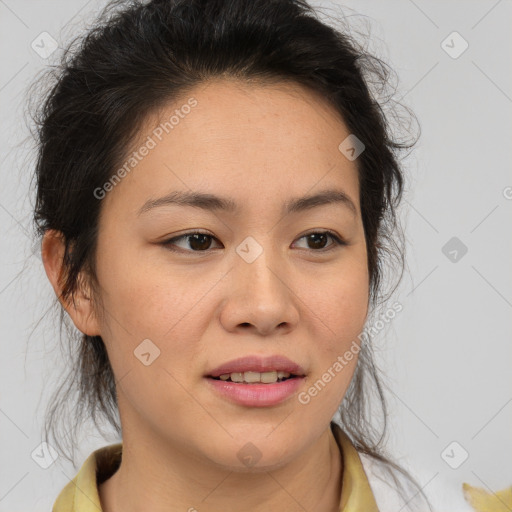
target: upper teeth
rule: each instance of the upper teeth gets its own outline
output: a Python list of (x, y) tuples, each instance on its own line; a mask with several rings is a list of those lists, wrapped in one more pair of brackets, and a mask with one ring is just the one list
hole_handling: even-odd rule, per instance
[(258, 382), (265, 383), (273, 383), (278, 381), (276, 380), (290, 377), (290, 373), (281, 371), (259, 372), (247, 371), (245, 372), (238, 372), (223, 374), (218, 377), (222, 380), (228, 380), (230, 377), (233, 382), (241, 382), (254, 383)]

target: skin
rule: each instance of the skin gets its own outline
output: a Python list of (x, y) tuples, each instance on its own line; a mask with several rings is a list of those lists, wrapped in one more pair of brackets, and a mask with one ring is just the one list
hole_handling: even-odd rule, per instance
[[(369, 279), (356, 164), (343, 156), (337, 147), (350, 133), (337, 113), (315, 93), (294, 83), (250, 84), (220, 78), (197, 87), (159, 112), (166, 119), (192, 95), (199, 103), (103, 200), (98, 239), (97, 266), (102, 312), (95, 311), (91, 289), (85, 286), (78, 296), (79, 304), (62, 303), (78, 329), (90, 335), (102, 335), (116, 379), (123, 436), (123, 461), (118, 471), (99, 487), (104, 512), (179, 511), (271, 510), (330, 512), (339, 510), (342, 470), (340, 453), (329, 424), (346, 392), (355, 369), (357, 355), (305, 406), (294, 396), (273, 407), (245, 407), (228, 401), (210, 389), (203, 375), (220, 364), (240, 356), (282, 354), (300, 364), (308, 374), (299, 392), (307, 390), (349, 347), (363, 329), (368, 311)], [(233, 198), (240, 207), (238, 214), (174, 205), (158, 207), (138, 217), (137, 212), (147, 199), (158, 198), (173, 190), (207, 192)], [(322, 205), (303, 212), (281, 215), (284, 201), (328, 188), (343, 190), (356, 205), (356, 214), (339, 203)], [(43, 260), (48, 277), (59, 296), (58, 276), (61, 270), (62, 244), (55, 232), (48, 232), (43, 243)], [(160, 349), (160, 356), (146, 367), (133, 353), (143, 339), (149, 339)], [(176, 242), (179, 253), (172, 252), (160, 242), (199, 229), (214, 237), (194, 245), (190, 238)], [(249, 235), (264, 249), (250, 265), (234, 250)], [(262, 453), (257, 465), (247, 469), (236, 454), (249, 441)], [(328, 229), (343, 237), (349, 245), (339, 247), (329, 236), (317, 247), (303, 235)], [(140, 133), (143, 141), (160, 120), (153, 115)], [(208, 248), (201, 254), (196, 247)]]

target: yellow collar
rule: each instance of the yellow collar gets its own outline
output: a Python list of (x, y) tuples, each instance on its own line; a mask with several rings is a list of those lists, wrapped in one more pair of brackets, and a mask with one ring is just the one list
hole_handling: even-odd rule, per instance
[(379, 512), (375, 499), (358, 453), (348, 436), (337, 424), (331, 423), (332, 430), (340, 448), (343, 460), (343, 465), (342, 488), (339, 512)]
[[(98, 482), (102, 482), (112, 476), (118, 468), (122, 458), (122, 442), (97, 449), (89, 455), (73, 480), (69, 482), (59, 494), (51, 512), (102, 512), (98, 489)], [(340, 512), (378, 512), (377, 505), (358, 453), (349, 438), (337, 424), (331, 423), (332, 430), (342, 454), (343, 462), (342, 490), (340, 500)]]

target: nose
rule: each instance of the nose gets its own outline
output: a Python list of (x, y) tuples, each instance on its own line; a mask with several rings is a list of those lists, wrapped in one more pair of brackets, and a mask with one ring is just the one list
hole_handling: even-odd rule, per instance
[(294, 286), (292, 269), (286, 266), (286, 262), (281, 260), (270, 250), (264, 250), (254, 261), (249, 262), (237, 255), (234, 259), (234, 265), (225, 289), (225, 297), (220, 317), (221, 322), (227, 331), (234, 332), (238, 330), (251, 331), (258, 335), (265, 336), (288, 333), (296, 327), (299, 317), (298, 305), (300, 301)]

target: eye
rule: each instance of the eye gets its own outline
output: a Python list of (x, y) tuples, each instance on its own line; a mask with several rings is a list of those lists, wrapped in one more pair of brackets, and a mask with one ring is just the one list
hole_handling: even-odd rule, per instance
[(204, 252), (210, 247), (212, 239), (216, 238), (206, 233), (200, 232), (190, 232), (177, 237), (172, 238), (162, 243), (168, 249), (175, 252), (179, 252), (180, 251), (171, 247), (178, 244), (176, 243), (180, 241), (185, 241), (185, 245), (189, 247), (184, 249), (187, 252)]
[[(184, 234), (167, 240), (160, 244), (174, 252), (206, 252), (210, 249), (212, 240), (218, 240), (212, 235), (197, 231)], [(315, 231), (302, 236), (298, 240), (306, 239), (306, 243), (311, 245), (305, 248), (316, 252), (323, 252), (334, 249), (338, 246), (348, 245), (345, 241), (333, 232), (329, 231)], [(330, 238), (335, 242), (325, 247), (325, 241)], [(173, 247), (178, 245), (179, 242), (183, 242), (186, 247), (182, 247), (177, 249)]]
[[(312, 244), (306, 249), (312, 249), (316, 252), (323, 252), (334, 249), (337, 246), (341, 246), (348, 245), (343, 239), (334, 233), (330, 231), (314, 231), (302, 236), (302, 237), (297, 240), (305, 239), (307, 244)], [(334, 242), (330, 246), (328, 245), (326, 250), (324, 242), (330, 237)]]

